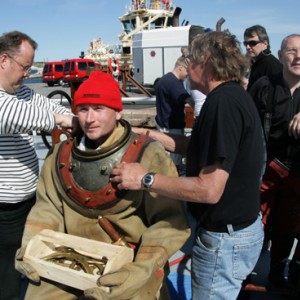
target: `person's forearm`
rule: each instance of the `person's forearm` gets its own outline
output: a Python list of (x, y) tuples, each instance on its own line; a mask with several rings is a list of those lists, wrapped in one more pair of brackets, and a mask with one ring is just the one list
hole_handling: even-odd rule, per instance
[[(151, 191), (167, 197), (184, 201), (199, 203), (212, 204), (216, 204), (220, 199), (224, 191), (224, 186), (217, 181), (213, 178), (189, 177), (169, 177), (158, 174), (155, 175), (155, 180), (151, 188)], [(224, 181), (226, 177), (226, 174), (225, 174)]]
[(171, 152), (175, 152), (184, 155), (186, 155), (188, 143), (190, 138), (183, 135), (179, 135), (161, 132), (160, 131), (151, 129), (134, 127), (132, 130), (136, 133), (141, 134), (147, 135), (151, 138), (160, 142), (167, 151)]
[[(213, 165), (207, 166), (203, 168), (198, 176), (190, 177), (174, 177), (162, 175), (157, 173), (154, 178), (154, 182), (151, 187), (151, 191), (170, 198), (184, 201), (201, 203), (214, 204), (219, 201), (224, 191), (229, 174), (221, 168), (218, 162)], [(138, 163), (124, 163), (124, 162), (116, 165), (111, 173), (111, 182), (117, 183), (117, 187), (121, 190), (125, 189), (134, 190), (146, 190), (142, 183), (142, 178), (148, 172)]]

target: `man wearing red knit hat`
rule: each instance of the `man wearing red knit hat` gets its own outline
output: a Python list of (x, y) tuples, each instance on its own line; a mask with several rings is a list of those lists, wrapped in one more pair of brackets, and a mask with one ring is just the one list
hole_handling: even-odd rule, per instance
[[(21, 248), (16, 260), (16, 268), (35, 283), (29, 285), (25, 299), (57, 299), (61, 300), (79, 298), (84, 296), (90, 299), (140, 299), (144, 300), (169, 299), (169, 294), (165, 282), (167, 260), (181, 248), (189, 236), (190, 231), (182, 204), (150, 191), (155, 172), (176, 177), (176, 167), (161, 145), (145, 136), (133, 133), (128, 122), (122, 119), (122, 101), (118, 84), (110, 75), (99, 71), (93, 71), (85, 82), (81, 84), (74, 96), (74, 104), (78, 111), (78, 117), (82, 132), (73, 140), (66, 141), (56, 145), (46, 159), (38, 183), (37, 200), (27, 219)], [(108, 243), (114, 243), (117, 236), (123, 237), (123, 244), (133, 246), (135, 255), (133, 262), (124, 265), (117, 271), (100, 276), (94, 288), (83, 291), (63, 285), (57, 281), (43, 280), (33, 268), (22, 260), (28, 240), (45, 228)], [(121, 162), (139, 161), (149, 172), (140, 184), (148, 189), (141, 191), (119, 191), (110, 182), (111, 171), (115, 164)], [(108, 230), (103, 219), (114, 228)]]

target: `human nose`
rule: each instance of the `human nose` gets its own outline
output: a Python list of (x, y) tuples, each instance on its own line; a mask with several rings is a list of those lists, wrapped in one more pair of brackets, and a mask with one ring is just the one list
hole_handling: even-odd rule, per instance
[(248, 51), (252, 49), (254, 47), (252, 47), (248, 44), (246, 44), (245, 47), (246, 50)]
[(94, 119), (94, 114), (92, 109), (90, 108), (89, 108), (86, 115), (86, 120), (88, 123), (92, 123)]
[(23, 76), (26, 78), (29, 78), (30, 76), (30, 70), (27, 70), (23, 72)]

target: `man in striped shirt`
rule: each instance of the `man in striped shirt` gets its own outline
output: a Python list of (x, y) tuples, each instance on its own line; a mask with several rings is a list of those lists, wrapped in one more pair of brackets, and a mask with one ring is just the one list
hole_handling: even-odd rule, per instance
[(37, 43), (24, 33), (14, 31), (1, 35), (0, 40), (0, 241), (0, 299), (19, 299), (21, 282), (20, 274), (14, 269), (14, 258), (16, 251), (20, 247), (26, 218), (35, 200), (35, 192), (39, 169), (38, 160), (32, 137), (29, 133), (33, 130), (41, 130), (51, 132), (57, 125), (63, 127), (72, 127), (74, 120), (73, 114), (64, 107), (56, 104), (48, 98), (38, 94), (22, 83), (29, 76), (29, 72), (33, 62)]

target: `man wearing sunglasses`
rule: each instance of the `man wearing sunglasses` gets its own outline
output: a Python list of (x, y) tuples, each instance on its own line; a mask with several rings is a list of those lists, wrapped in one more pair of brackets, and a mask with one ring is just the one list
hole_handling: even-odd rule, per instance
[(250, 72), (247, 89), (249, 91), (254, 82), (259, 78), (265, 75), (270, 76), (268, 75), (279, 73), (282, 71), (282, 66), (278, 59), (273, 56), (270, 50), (269, 38), (265, 28), (259, 25), (254, 25), (254, 26), (247, 28), (244, 33), (244, 41), (243, 43), (246, 48), (247, 55), (251, 60), (252, 64), (251, 65)]

